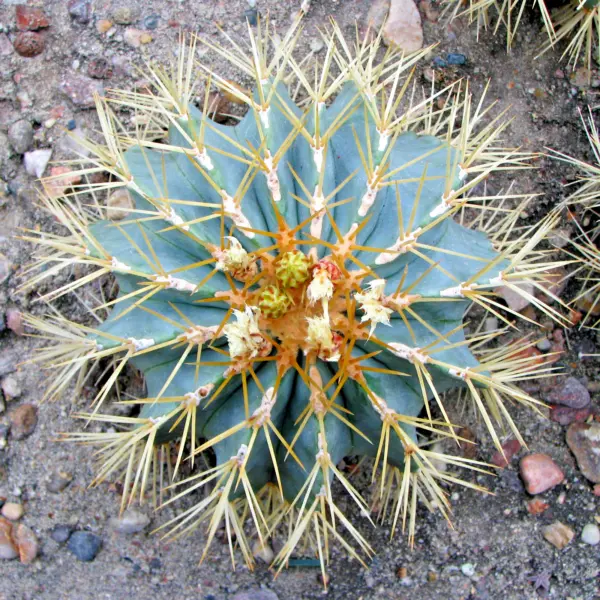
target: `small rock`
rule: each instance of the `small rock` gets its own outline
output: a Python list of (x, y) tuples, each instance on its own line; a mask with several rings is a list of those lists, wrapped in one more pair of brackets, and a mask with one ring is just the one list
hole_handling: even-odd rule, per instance
[(414, 0), (392, 0), (390, 4), (389, 16), (383, 30), (383, 38), (385, 43), (392, 46), (396, 46), (400, 49), (406, 52), (412, 52), (421, 49), (423, 45), (423, 34), (420, 14)]
[[(0, 254), (0, 284), (4, 283), (10, 275), (12, 267), (12, 265), (4, 255)], [(3, 365), (4, 361), (0, 358), (0, 365)], [(0, 375), (2, 375), (2, 370), (0, 367)]]
[[(526, 308), (530, 303), (528, 299), (506, 286), (502, 286), (495, 289), (495, 292), (501, 296), (505, 301), (510, 309), (514, 311), (519, 312)], [(533, 284), (526, 283), (517, 286), (525, 292), (533, 296), (535, 289)]]
[(8, 444), (7, 439), (8, 439), (9, 427), (8, 425), (1, 423), (0, 424), (0, 450), (2, 450), (6, 448)]
[(137, 533), (144, 530), (150, 522), (150, 520), (148, 516), (140, 512), (133, 509), (128, 509), (118, 518), (111, 519), (110, 524), (113, 529), (118, 533), (129, 534)]
[(257, 9), (254, 7), (248, 9), (244, 11), (244, 19), (247, 20), (250, 26), (256, 26), (258, 23), (258, 13)]
[(85, 562), (93, 561), (102, 546), (102, 539), (98, 536), (90, 532), (82, 531), (75, 531), (70, 537), (67, 544), (67, 548), (75, 555), (78, 560)]
[(390, 7), (390, 0), (373, 0), (370, 6), (367, 16), (367, 24), (370, 30), (375, 34), (377, 34), (383, 25), (388, 15)]
[(121, 7), (112, 12), (112, 18), (114, 22), (120, 25), (128, 25), (132, 23), (135, 19), (135, 15), (134, 11), (130, 8), (126, 7)]
[(555, 404), (560, 404), (571, 408), (578, 409), (586, 407), (590, 402), (590, 394), (586, 387), (578, 380), (574, 377), (570, 377), (556, 387), (548, 395), (546, 399), (548, 403)]
[(43, 186), (47, 194), (52, 198), (58, 198), (62, 196), (76, 184), (81, 183), (81, 175), (66, 166), (56, 166), (51, 168), (49, 177), (43, 181)]
[(104, 57), (98, 57), (93, 59), (89, 62), (87, 70), (87, 74), (91, 77), (95, 79), (106, 79), (111, 77), (113, 72), (112, 70), (112, 66)]
[(109, 20), (105, 19), (101, 19), (103, 20), (99, 20), (96, 24), (96, 29), (98, 33), (103, 34), (109, 31), (113, 26), (113, 22)]
[(568, 427), (566, 438), (567, 444), (575, 456), (580, 470), (587, 479), (594, 483), (600, 483), (600, 423), (595, 423), (589, 424), (575, 422)]
[(143, 30), (132, 28), (127, 28), (124, 33), (123, 38), (126, 43), (131, 46), (138, 49), (141, 45), (150, 43), (152, 41), (152, 37), (150, 34)]
[(29, 58), (34, 57), (42, 53), (45, 47), (45, 36), (37, 32), (28, 31), (18, 32), (13, 43), (14, 48), (19, 55)]
[(0, 517), (0, 559), (9, 560), (19, 557), (18, 551), (14, 543), (12, 534), (13, 528), (12, 524), (7, 520)]
[(22, 316), (21, 312), (17, 309), (12, 307), (7, 309), (6, 314), (6, 321), (7, 327), (17, 335), (21, 337), (24, 333), (24, 328), (23, 323)]
[(84, 108), (90, 108), (94, 106), (94, 93), (102, 95), (104, 91), (103, 84), (100, 82), (87, 77), (74, 75), (62, 81), (59, 87), (62, 92), (70, 98), (74, 105)]
[(46, 487), (49, 492), (54, 493), (58, 493), (65, 489), (73, 479), (72, 474), (68, 472), (62, 471), (55, 471), (50, 477), (46, 483)]
[(559, 484), (564, 480), (564, 473), (554, 462), (550, 457), (544, 454), (537, 453), (526, 456), (521, 460), (520, 467), (521, 476), (525, 484), (526, 489), (529, 494), (534, 495), (545, 492)]
[(540, 351), (544, 352), (548, 352), (551, 348), (552, 347), (552, 343), (548, 338), (544, 337), (536, 344), (536, 346)]
[(52, 149), (42, 149), (40, 150), (35, 150), (30, 152), (26, 152), (24, 156), (24, 163), (27, 173), (38, 178), (42, 177), (42, 176), (51, 157), (52, 153)]
[(37, 424), (37, 408), (31, 404), (24, 404), (19, 406), (10, 414), (11, 428), (11, 436), (16, 440), (20, 440), (25, 438), (32, 434)]
[(150, 30), (154, 30), (159, 26), (160, 15), (156, 14), (152, 14), (147, 16), (143, 20), (143, 25), (145, 29)]
[(18, 154), (25, 154), (33, 145), (34, 132), (31, 124), (28, 120), (21, 119), (11, 125), (8, 130), (8, 139), (14, 151)]
[(119, 188), (109, 196), (107, 202), (108, 212), (108, 218), (114, 221), (122, 220), (124, 218), (135, 208), (135, 203), (130, 193), (125, 187)]
[(13, 46), (8, 37), (5, 33), (0, 33), (0, 56), (7, 56), (11, 55), (14, 51)]
[(590, 545), (596, 545), (600, 543), (600, 531), (599, 526), (593, 523), (589, 523), (584, 526), (582, 531), (581, 536), (582, 541)]
[(20, 504), (12, 502), (6, 502), (2, 507), (1, 512), (2, 516), (11, 521), (17, 521), (23, 516), (24, 512), (23, 506)]
[(8, 402), (21, 396), (22, 390), (20, 385), (17, 379), (14, 375), (8, 375), (2, 380), (1, 387), (3, 393)]
[(432, 62), (433, 67), (436, 68), (444, 68), (448, 65), (447, 61), (440, 57), (435, 57)]
[(29, 6), (22, 4), (16, 5), (16, 27), (21, 31), (35, 31), (40, 29), (49, 27), (50, 24), (48, 19), (44, 12), (41, 8)]
[(511, 460), (515, 454), (519, 452), (521, 445), (519, 441), (515, 439), (511, 439), (501, 445), (503, 452), (497, 451), (493, 454), (491, 459), (491, 463), (499, 467), (504, 468), (509, 465)]
[(56, 542), (62, 544), (66, 542), (69, 538), (73, 530), (69, 525), (56, 525), (52, 530), (50, 534), (51, 538)]
[(586, 420), (592, 412), (589, 406), (581, 409), (575, 409), (564, 406), (553, 406), (550, 410), (550, 419), (564, 426), (569, 425), (575, 422), (582, 422)]
[(324, 47), (324, 43), (322, 39), (320, 38), (312, 38), (309, 45), (310, 49), (313, 53), (317, 53), (321, 51)]
[(543, 513), (549, 508), (549, 504), (539, 499), (533, 499), (527, 503), (527, 509), (530, 514), (534, 515), (538, 515)]
[(562, 549), (571, 542), (575, 534), (574, 534), (573, 530), (559, 521), (555, 521), (555, 522), (543, 528), (542, 533), (544, 538), (558, 549)]
[(28, 527), (21, 523), (16, 528), (16, 532), (13, 534), (15, 543), (18, 550), (21, 563), (26, 564), (30, 564), (37, 556), (39, 549), (39, 543), (37, 538), (33, 531)]
[(472, 577), (475, 573), (475, 566), (471, 563), (464, 563), (461, 567), (461, 571), (464, 575), (468, 577)]
[(268, 565), (271, 564), (274, 557), (274, 552), (270, 544), (267, 543), (263, 544), (258, 540), (256, 540), (252, 548), (252, 552), (253, 556)]
[(90, 0), (69, 0), (68, 5), (67, 4), (70, 17), (76, 22), (83, 25), (87, 24), (91, 20), (92, 8)]
[(273, 591), (264, 589), (259, 589), (257, 590), (251, 590), (239, 592), (232, 597), (232, 600), (279, 600), (278, 596)]
[(466, 64), (466, 60), (467, 60), (465, 55), (457, 53), (448, 53), (446, 59), (449, 65), (458, 65), (458, 66)]

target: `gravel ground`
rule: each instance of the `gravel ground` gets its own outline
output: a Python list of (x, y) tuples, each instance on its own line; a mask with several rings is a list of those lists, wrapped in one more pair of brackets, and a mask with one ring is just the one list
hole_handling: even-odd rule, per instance
[[(349, 508), (353, 520), (378, 552), (368, 571), (334, 551), (328, 592), (324, 592), (315, 568), (291, 568), (275, 579), (264, 564), (251, 573), (241, 564), (232, 572), (226, 546), (216, 543), (206, 562), (197, 566), (203, 543), (203, 532), (169, 544), (148, 533), (170, 515), (147, 513), (151, 523), (137, 534), (117, 533), (109, 523), (118, 513), (117, 485), (86, 489), (92, 475), (92, 451), (55, 442), (56, 433), (77, 429), (68, 413), (83, 406), (87, 399), (67, 396), (57, 403), (40, 403), (49, 374), (22, 362), (30, 358), (39, 342), (0, 325), (0, 378), (11, 377), (21, 390), (0, 415), (0, 439), (16, 408), (30, 404), (38, 409), (32, 434), (19, 440), (14, 428), (0, 454), (0, 497), (23, 505), (25, 513), (21, 520), (39, 538), (39, 556), (29, 565), (16, 560), (0, 562), (0, 600), (154, 598), (264, 600), (312, 598), (379, 599), (429, 598), (476, 599), (572, 598), (584, 600), (598, 597), (599, 547), (581, 542), (581, 530), (598, 515), (598, 501), (565, 442), (566, 427), (541, 415), (515, 410), (516, 421), (528, 444), (497, 477), (477, 477), (494, 495), (458, 489), (452, 493), (452, 529), (438, 515), (422, 513), (413, 550), (400, 535), (390, 541), (388, 527), (373, 529)], [(16, 293), (31, 250), (14, 237), (21, 228), (49, 227), (49, 221), (36, 204), (36, 179), (25, 172), (22, 156), (13, 153), (7, 142), (8, 127), (21, 118), (34, 125), (33, 140), (21, 136), (28, 149), (52, 149), (52, 161), (69, 156), (68, 127), (92, 133), (97, 124), (94, 111), (85, 106), (89, 72), (107, 78), (91, 80), (97, 85), (130, 88), (144, 78), (135, 69), (146, 60), (171, 61), (181, 27), (217, 38), (217, 24), (236, 39), (244, 35), (247, 0), (95, 0), (87, 23), (84, 0), (75, 4), (70, 16), (66, 1), (47, 0), (42, 4), (50, 24), (41, 34), (44, 50), (34, 58), (21, 57), (11, 48), (16, 34), (14, 2), (3, 0), (0, 9), (0, 119), (0, 177), (8, 189), (0, 198), (0, 251), (12, 266), (8, 279), (0, 285), (0, 314), (15, 315), (13, 309), (40, 312), (33, 295)], [(506, 135), (507, 144), (535, 151), (549, 146), (583, 158), (590, 154), (577, 110), (595, 102), (596, 88), (587, 86), (579, 71), (572, 79), (555, 52), (533, 61), (539, 37), (538, 23), (527, 13), (512, 55), (506, 56), (501, 37), (486, 35), (477, 43), (475, 30), (458, 21), (450, 27), (424, 19), (425, 43), (439, 43), (432, 56), (461, 53), (467, 64), (439, 71), (448, 81), (467, 76), (476, 96), (490, 81), (490, 95), (515, 118)], [(549, 505), (540, 515), (531, 514), (526, 504), (533, 498), (525, 491), (518, 473), (518, 460), (531, 451), (549, 455), (565, 474), (563, 483), (536, 497)], [(541, 158), (540, 167), (517, 178), (515, 192), (541, 194), (530, 216), (533, 221), (564, 197), (563, 185), (573, 174), (571, 170)], [(313, 0), (300, 42), (301, 52), (307, 52), (319, 26), (331, 15), (349, 35), (356, 21), (363, 28), (371, 0)], [(596, 336), (573, 330), (566, 332), (566, 353), (557, 364), (585, 384), (592, 396), (592, 410), (598, 409), (600, 383), (596, 361), (578, 359), (578, 352), (598, 352)], [(93, 533), (102, 540), (102, 546), (92, 562), (79, 561), (52, 531), (58, 524)], [(299, 2), (260, 0), (256, 9), (283, 32)], [(449, 416), (468, 426), (477, 442), (477, 458), (488, 461), (494, 452), (483, 427), (468, 411), (462, 416), (456, 411)], [(558, 520), (569, 527), (576, 537), (561, 551), (545, 540), (541, 529)], [(60, 307), (72, 317), (80, 317), (86, 310), (76, 299), (68, 299)], [(557, 382), (543, 381), (531, 391), (543, 400)], [(73, 478), (60, 492), (56, 477), (61, 471)], [(102, 33), (103, 20), (129, 22)], [(123, 385), (132, 392), (139, 383), (132, 375)], [(563, 293), (568, 298), (575, 284), (570, 284)], [(238, 76), (219, 65), (232, 80)], [(594, 71), (591, 84), (600, 84)], [(215, 56), (204, 57), (215, 65)]]

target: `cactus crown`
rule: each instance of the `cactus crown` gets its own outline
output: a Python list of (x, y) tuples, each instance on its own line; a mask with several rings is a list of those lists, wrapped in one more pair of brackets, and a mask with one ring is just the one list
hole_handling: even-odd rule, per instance
[[(118, 283), (118, 296), (103, 303), (111, 312), (99, 327), (71, 323), (61, 317), (29, 317), (29, 323), (54, 342), (38, 356), (61, 370), (48, 391), (56, 397), (83, 367), (110, 358), (115, 369), (94, 400), (93, 411), (79, 417), (120, 425), (119, 431), (69, 434), (69, 438), (101, 446), (98, 481), (121, 476), (124, 482), (123, 507), (148, 493), (173, 449), (176, 475), (185, 455), (193, 461), (212, 448), (212, 466), (179, 483), (169, 502), (207, 485), (208, 495), (164, 526), (178, 535), (207, 523), (207, 550), (220, 522), (225, 521), (233, 553), (233, 536), (249, 566), (253, 560), (244, 522), (249, 518), (260, 541), (287, 521), (289, 537), (274, 561), (279, 570), (303, 540), (312, 545), (324, 566), (333, 537), (362, 562), (373, 550), (335, 503), (331, 482), (336, 479), (365, 515), (369, 506), (337, 464), (349, 454), (373, 458), (373, 475), (386, 512), (414, 536), (417, 498), (447, 514), (450, 505), (439, 483), (460, 481), (451, 471), (437, 471), (435, 464), (482, 469), (480, 463), (430, 450), (425, 436), (458, 438), (447, 416), (442, 394), (455, 387), (468, 391), (499, 447), (494, 425), (515, 427), (504, 405), (508, 399), (535, 404), (515, 383), (545, 370), (522, 354), (532, 341), (481, 352), (482, 344), (496, 333), (467, 335), (461, 319), (473, 301), (508, 322), (511, 318), (492, 293), (501, 285), (525, 296), (553, 317), (560, 314), (538, 301), (523, 284), (536, 285), (548, 265), (536, 246), (555, 222), (546, 220), (533, 232), (514, 228), (518, 213), (493, 207), (516, 196), (484, 197), (478, 185), (494, 170), (525, 167), (529, 156), (498, 144), (505, 123), (472, 101), (467, 87), (459, 84), (418, 101), (410, 70), (421, 54), (406, 57), (390, 49), (376, 62), (379, 39), (350, 46), (334, 23), (325, 37), (325, 57), (310, 76), (292, 56), (299, 29), (293, 28), (269, 56), (267, 31), (251, 32), (249, 52), (232, 42), (232, 50), (203, 41), (254, 81), (254, 93), (234, 85), (206, 66), (194, 62), (196, 39), (182, 48), (173, 71), (152, 68), (152, 92), (115, 91), (97, 104), (105, 145), (85, 141), (92, 157), (79, 173), (85, 182), (60, 199), (46, 197), (46, 207), (67, 228), (64, 237), (32, 232), (26, 237), (41, 245), (43, 271), (28, 284), (40, 288), (59, 271), (75, 263), (88, 267), (87, 273), (43, 297), (51, 301), (111, 272)], [(115, 416), (100, 411), (122, 369), (129, 363), (145, 374), (148, 397), (125, 401), (137, 407), (137, 416)], [(208, 117), (208, 99), (201, 112), (192, 103), (200, 73), (207, 92), (214, 83), (249, 108), (236, 127), (219, 125)], [(126, 190), (136, 203), (127, 210), (97, 202), (98, 196)], [(136, 129), (128, 131), (114, 109), (134, 110)], [(95, 173), (109, 173), (108, 180), (89, 180)]]

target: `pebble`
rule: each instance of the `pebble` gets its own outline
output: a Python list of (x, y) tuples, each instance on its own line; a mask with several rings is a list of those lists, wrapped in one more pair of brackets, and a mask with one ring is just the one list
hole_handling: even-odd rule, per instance
[(17, 335), (20, 336), (24, 335), (24, 328), (23, 324), (22, 315), (18, 309), (11, 307), (6, 310), (6, 323), (7, 327)]
[(30, 564), (37, 556), (39, 549), (39, 543), (37, 538), (33, 531), (28, 527), (22, 523), (17, 526), (16, 531), (13, 535), (19, 554), (19, 557), (22, 564)]
[(600, 483), (600, 423), (594, 423), (590, 424), (575, 422), (569, 426), (566, 436), (566, 440), (569, 447), (575, 456), (580, 470), (587, 479), (594, 483)]
[(376, 35), (384, 24), (390, 8), (390, 0), (373, 0), (370, 6), (367, 16), (367, 24), (372, 33)]
[(444, 68), (448, 65), (447, 61), (440, 57), (435, 57), (432, 62), (433, 67), (436, 68)]
[(135, 206), (135, 203), (130, 193), (125, 187), (121, 187), (110, 195), (107, 201), (107, 205), (111, 210), (107, 211), (109, 219), (115, 221), (121, 220), (126, 217)]
[(11, 125), (8, 130), (8, 140), (14, 151), (18, 154), (23, 154), (31, 148), (33, 144), (34, 132), (31, 124), (28, 120), (21, 119)]
[(556, 521), (551, 524), (541, 529), (544, 538), (558, 549), (562, 549), (571, 542), (575, 534), (574, 534), (573, 530), (559, 521)]
[(475, 566), (471, 563), (464, 563), (461, 567), (461, 571), (464, 575), (468, 577), (472, 577), (475, 573)]
[(276, 593), (270, 590), (262, 589), (257, 590), (250, 590), (236, 593), (232, 598), (232, 600), (279, 600), (279, 599)]
[(389, 15), (383, 30), (383, 39), (386, 44), (397, 47), (402, 50), (409, 52), (415, 51), (421, 49), (423, 45), (423, 34), (420, 14), (414, 0), (391, 0), (390, 6)]
[(324, 47), (324, 43), (322, 39), (320, 38), (312, 38), (309, 45), (311, 52), (316, 53), (320, 52)]
[(42, 53), (45, 47), (45, 36), (37, 32), (29, 31), (18, 32), (15, 38), (13, 44), (15, 51), (21, 56), (29, 58), (34, 57)]
[(43, 186), (47, 194), (52, 198), (58, 198), (64, 195), (72, 186), (81, 182), (81, 176), (70, 168), (65, 166), (56, 166), (51, 168), (49, 176), (53, 179), (44, 180)]
[(31, 404), (24, 404), (19, 406), (10, 413), (11, 431), (11, 435), (13, 439), (18, 440), (24, 439), (33, 433), (37, 424), (37, 408)]
[(2, 450), (6, 448), (8, 444), (7, 439), (8, 439), (9, 427), (8, 425), (2, 423), (1, 425), (0, 423), (0, 450)]
[(97, 57), (88, 62), (87, 74), (91, 77), (95, 79), (106, 79), (112, 77), (112, 66), (105, 58), (101, 57)]
[(450, 65), (454, 65), (458, 66), (466, 64), (467, 59), (465, 55), (457, 53), (448, 53), (446, 59), (448, 64)]
[(270, 544), (266, 543), (264, 544), (259, 541), (261, 540), (256, 540), (253, 545), (252, 549), (252, 553), (254, 557), (260, 560), (268, 565), (272, 562), (275, 555), (273, 550)]
[(544, 454), (539, 453), (529, 455), (523, 458), (520, 463), (520, 470), (521, 476), (525, 484), (526, 489), (529, 494), (534, 495), (545, 492), (559, 484), (564, 480), (564, 474), (562, 471), (550, 457)]
[(102, 539), (98, 536), (90, 532), (82, 531), (75, 531), (70, 537), (67, 544), (67, 548), (75, 555), (78, 560), (85, 562), (93, 561), (102, 546)]
[(550, 410), (550, 419), (564, 426), (569, 425), (575, 422), (582, 422), (586, 420), (591, 413), (591, 409), (589, 406), (581, 409), (575, 409), (564, 406), (553, 406)]
[(252, 26), (256, 26), (258, 23), (258, 13), (257, 8), (253, 7), (244, 11), (244, 19), (248, 21), (248, 23)]
[(548, 338), (544, 337), (536, 344), (536, 346), (540, 351), (544, 352), (548, 352), (551, 348), (552, 347), (552, 343)]
[(501, 468), (507, 467), (515, 454), (519, 452), (521, 445), (519, 441), (515, 439), (511, 439), (501, 445), (503, 452), (497, 451), (492, 455), (491, 463)]
[(147, 16), (143, 20), (143, 25), (145, 29), (150, 30), (154, 30), (159, 26), (160, 15), (156, 14), (152, 14)]
[(101, 34), (108, 32), (113, 26), (113, 22), (109, 20), (105, 19), (101, 19), (103, 20), (99, 20), (96, 24), (96, 30)]
[(42, 176), (51, 157), (52, 153), (52, 149), (42, 149), (40, 150), (36, 150), (24, 153), (24, 163), (27, 173), (38, 178), (42, 177)]
[(72, 474), (68, 472), (62, 471), (55, 471), (51, 475), (46, 483), (46, 487), (49, 492), (54, 493), (59, 493), (65, 489), (71, 482), (73, 478)]
[(42, 9), (37, 7), (28, 6), (24, 4), (18, 4), (16, 7), (16, 25), (18, 30), (23, 31), (34, 31), (49, 27), (50, 23), (47, 17)]
[[(4, 283), (8, 278), (10, 276), (12, 264), (8, 260), (4, 255), (0, 254), (0, 284)], [(4, 373), (0, 373), (0, 375)]]
[(83, 108), (90, 108), (95, 105), (94, 98), (94, 92), (102, 96), (104, 91), (103, 84), (99, 81), (83, 76), (74, 75), (62, 81), (59, 87), (62, 93), (69, 97), (74, 105)]
[[(507, 286), (502, 286), (495, 289), (496, 293), (502, 296), (510, 309), (514, 311), (519, 312), (526, 308), (531, 302)], [(520, 288), (525, 292), (533, 296), (535, 289), (533, 284), (526, 283), (518, 286)]]
[(2, 380), (1, 387), (3, 393), (7, 401), (17, 398), (21, 395), (22, 391), (19, 383), (17, 379), (14, 375), (8, 375)]
[(69, 525), (56, 525), (50, 533), (51, 538), (57, 543), (62, 544), (66, 542), (69, 538), (73, 530)]
[(570, 377), (562, 382), (550, 392), (546, 398), (547, 403), (558, 404), (577, 409), (583, 408), (590, 404), (590, 394), (586, 387), (575, 377)]
[(18, 551), (14, 543), (12, 534), (13, 526), (8, 520), (0, 517), (0, 559), (9, 560), (19, 557)]
[(128, 25), (132, 23), (135, 18), (134, 12), (131, 8), (125, 7), (121, 7), (112, 12), (112, 18), (114, 22), (120, 25)]
[(2, 516), (11, 521), (17, 521), (23, 516), (24, 512), (23, 506), (20, 504), (12, 502), (6, 502), (2, 507), (1, 512)]
[(134, 28), (127, 28), (124, 33), (123, 38), (126, 43), (134, 48), (138, 48), (142, 45), (150, 43), (152, 40), (152, 36), (148, 33), (146, 31)]
[(600, 542), (600, 531), (599, 526), (593, 523), (589, 523), (584, 526), (582, 531), (581, 536), (582, 541), (590, 545), (598, 545)]
[(142, 531), (149, 525), (150, 521), (149, 517), (145, 514), (133, 509), (127, 509), (120, 517), (111, 519), (110, 524), (113, 529), (118, 533), (129, 534), (137, 533)]
[(67, 4), (70, 17), (76, 22), (83, 25), (87, 24), (91, 20), (92, 8), (90, 0), (69, 0), (68, 5)]

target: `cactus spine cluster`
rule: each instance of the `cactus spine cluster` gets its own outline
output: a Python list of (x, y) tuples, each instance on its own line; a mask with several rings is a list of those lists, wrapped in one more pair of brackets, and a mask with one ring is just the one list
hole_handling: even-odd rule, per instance
[[(99, 446), (96, 483), (119, 477), (123, 484), (122, 509), (168, 486), (171, 496), (158, 492), (158, 504), (169, 504), (188, 494), (198, 501), (163, 527), (176, 536), (206, 525), (205, 556), (219, 526), (224, 523), (234, 558), (236, 546), (251, 567), (253, 536), (262, 541), (282, 529), (288, 538), (273, 562), (276, 570), (284, 567), (292, 553), (308, 546), (320, 559), (324, 570), (334, 539), (361, 562), (373, 552), (359, 530), (335, 503), (333, 484), (350, 497), (362, 515), (369, 515), (369, 505), (339, 465), (344, 457), (356, 455), (370, 460), (380, 513), (414, 537), (417, 500), (448, 515), (446, 484), (460, 481), (453, 468), (484, 469), (479, 462), (437, 451), (430, 441), (439, 437), (461, 442), (449, 417), (444, 394), (456, 388), (467, 392), (500, 448), (496, 427), (516, 429), (506, 406), (537, 403), (515, 384), (547, 370), (525, 352), (532, 341), (481, 350), (498, 332), (466, 334), (462, 315), (473, 302), (508, 323), (517, 317), (493, 293), (501, 287), (523, 295), (552, 317), (561, 317), (532, 293), (551, 264), (537, 246), (555, 222), (547, 219), (532, 231), (514, 227), (520, 210), (509, 210), (517, 195), (485, 196), (482, 183), (492, 172), (526, 167), (529, 156), (502, 146), (503, 114), (493, 117), (482, 101), (474, 103), (462, 82), (422, 99), (411, 79), (412, 67), (424, 54), (404, 56), (391, 49), (378, 59), (379, 39), (349, 44), (333, 23), (321, 62), (308, 74), (292, 55), (300, 31), (296, 26), (270, 51), (268, 29), (251, 33), (248, 51), (231, 40), (231, 50), (202, 40), (219, 58), (229, 60), (256, 88), (251, 93), (195, 60), (196, 39), (181, 48), (173, 70), (151, 69), (152, 91), (116, 91), (96, 102), (105, 144), (83, 141), (90, 153), (77, 173), (82, 182), (61, 198), (45, 197), (46, 208), (65, 227), (62, 235), (31, 231), (26, 237), (40, 246), (40, 271), (28, 284), (40, 291), (61, 271), (77, 266), (80, 274), (42, 297), (49, 303), (113, 275), (119, 294), (102, 300), (98, 309), (111, 311), (101, 325), (74, 323), (55, 315), (29, 316), (27, 322), (51, 342), (36, 359), (60, 371), (48, 388), (51, 398), (63, 393), (75, 376), (81, 385), (91, 370), (111, 366), (89, 412), (76, 416), (111, 429), (68, 434), (67, 438)], [(214, 84), (247, 106), (247, 114), (233, 127), (210, 120), (207, 98), (201, 111), (192, 103), (203, 81), (206, 95)], [(147, 397), (120, 401), (134, 406), (132, 417), (107, 411), (112, 388), (127, 364), (139, 369), (145, 377)], [(197, 472), (170, 485), (186, 458)], [(118, 192), (134, 199), (127, 208), (110, 200)], [(117, 117), (122, 110), (133, 112), (133, 131)]]

